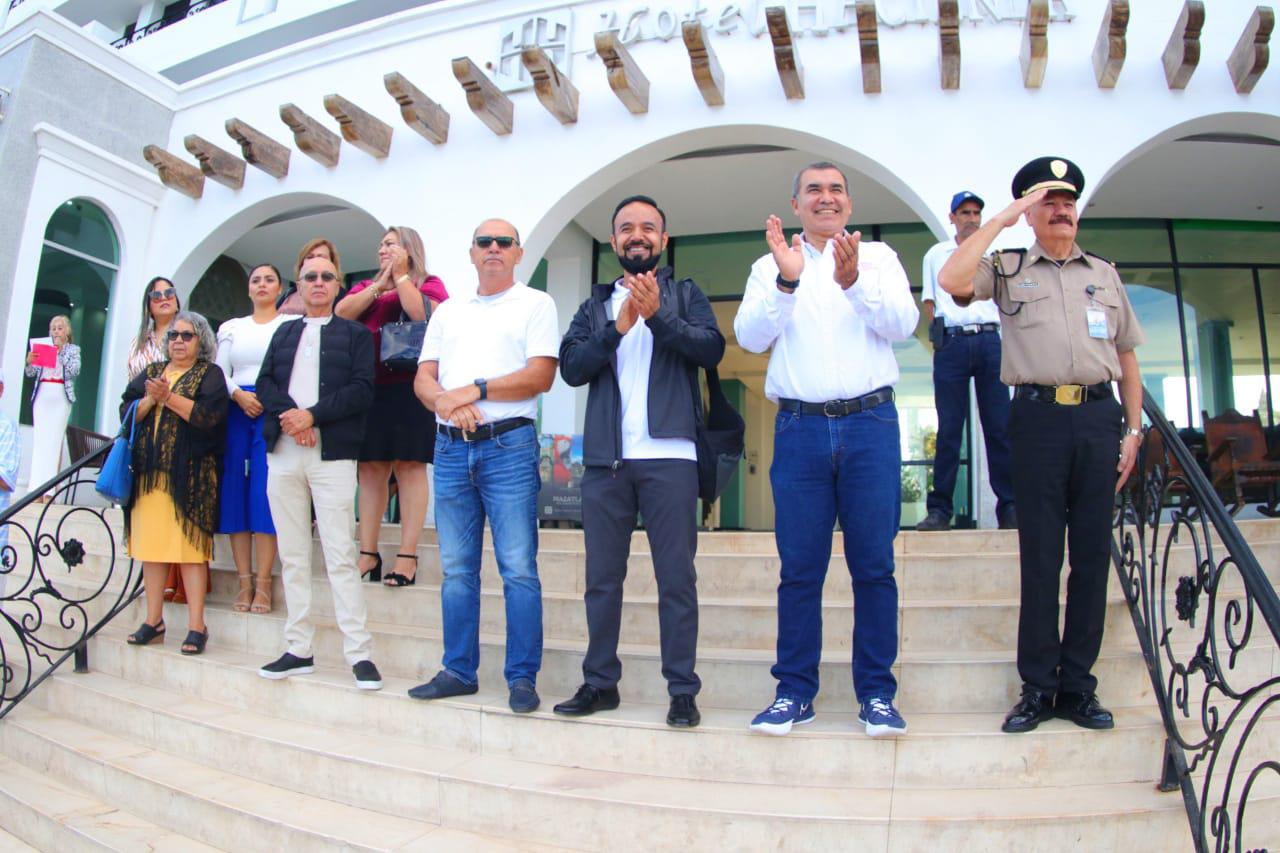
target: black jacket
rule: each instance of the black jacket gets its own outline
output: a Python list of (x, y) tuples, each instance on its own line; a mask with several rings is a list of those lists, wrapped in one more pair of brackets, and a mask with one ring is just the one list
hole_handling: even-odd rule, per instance
[[(321, 434), (321, 456), (324, 461), (357, 458), (364, 438), (366, 413), (373, 401), (374, 356), (371, 333), (361, 324), (335, 316), (321, 330), (319, 401), (309, 409)], [(281, 435), (279, 417), (284, 411), (297, 407), (288, 392), (294, 362), (305, 323), (300, 319), (283, 323), (274, 333), (255, 385), (255, 392), (264, 409), (263, 433), (268, 450), (272, 450)]]
[[(715, 368), (723, 356), (725, 343), (709, 301), (691, 279), (674, 280), (671, 267), (659, 269), (660, 309), (646, 322), (654, 338), (648, 389), (648, 426), (651, 437), (695, 439), (702, 398), (696, 411), (694, 393), (697, 367)], [(622, 339), (608, 313), (608, 308), (616, 283), (594, 284), (591, 296), (580, 306), (560, 346), (559, 366), (562, 377), (571, 387), (590, 383), (584, 426), (584, 464), (588, 466), (611, 466), (622, 457), (621, 417), (622, 411), (617, 369), (616, 353)]]

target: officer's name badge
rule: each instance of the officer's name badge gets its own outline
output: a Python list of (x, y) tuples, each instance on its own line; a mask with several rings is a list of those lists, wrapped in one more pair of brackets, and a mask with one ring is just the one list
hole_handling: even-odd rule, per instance
[(1038, 287), (1038, 282), (1030, 279), (1025, 279), (1017, 285), (1020, 288), (1034, 288)]

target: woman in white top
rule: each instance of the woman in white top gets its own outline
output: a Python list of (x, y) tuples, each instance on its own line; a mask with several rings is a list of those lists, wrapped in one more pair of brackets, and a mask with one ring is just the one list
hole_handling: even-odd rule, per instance
[[(266, 496), (267, 470), (266, 448), (262, 431), (262, 406), (255, 395), (255, 385), (261, 364), (276, 330), (282, 323), (296, 318), (278, 313), (276, 306), (282, 286), (279, 270), (271, 264), (261, 264), (250, 271), (248, 291), (255, 310), (252, 315), (225, 321), (218, 330), (216, 362), (225, 375), (230, 396), (218, 532), (228, 534), (239, 579), (239, 592), (232, 607), (239, 612), (268, 613), (272, 607), (272, 568), (276, 555), (276, 533)], [(257, 573), (255, 581), (252, 560), (256, 553)]]
[[(32, 392), (33, 444), (29, 484), (33, 488), (54, 477), (60, 469), (66, 429), (72, 405), (75, 401), (74, 383), (81, 369), (80, 348), (73, 343), (70, 319), (65, 315), (57, 315), (50, 321), (49, 335), (57, 351), (55, 366), (50, 369), (33, 365), (35, 355), (30, 351), (27, 356), (25, 374), (36, 379)], [(51, 496), (43, 494), (38, 500), (43, 503), (51, 500)]]

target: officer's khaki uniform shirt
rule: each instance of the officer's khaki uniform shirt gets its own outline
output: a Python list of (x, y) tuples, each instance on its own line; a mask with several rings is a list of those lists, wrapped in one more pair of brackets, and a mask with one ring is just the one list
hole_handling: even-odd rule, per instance
[[(1117, 381), (1122, 377), (1117, 353), (1131, 351), (1144, 342), (1144, 336), (1116, 269), (1108, 262), (1086, 254), (1074, 243), (1070, 256), (1060, 267), (1037, 243), (1022, 256), (1015, 252), (998, 253), (1004, 276), (996, 276), (995, 254), (982, 259), (974, 279), (974, 300), (992, 299), (1001, 310), (1003, 338), (1001, 380), (1005, 385), (1036, 384), (1092, 384)], [(1107, 339), (1090, 337), (1087, 311), (1094, 304), (1106, 313)], [(1091, 298), (1085, 290), (1092, 284), (1096, 290)]]

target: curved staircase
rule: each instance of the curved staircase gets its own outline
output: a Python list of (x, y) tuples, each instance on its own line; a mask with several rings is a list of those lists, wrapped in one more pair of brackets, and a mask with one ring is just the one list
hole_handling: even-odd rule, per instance
[[(539, 563), (544, 592), (545, 654), (538, 685), (543, 709), (527, 717), (510, 713), (501, 676), (503, 616), (501, 589), (489, 550), (483, 574), (481, 693), (428, 704), (408, 699), (406, 689), (435, 674), (440, 657), (439, 560), (430, 529), (420, 550), (419, 585), (401, 589), (365, 585), (376, 657), (386, 682), (382, 692), (357, 691), (345, 664), (316, 545), (317, 674), (274, 683), (255, 671), (282, 651), (283, 596), (277, 579), (273, 614), (233, 613), (236, 578), (223, 542), (214, 565), (207, 654), (189, 659), (176, 653), (185, 622), (184, 607), (167, 606), (168, 645), (131, 648), (122, 639), (142, 618), (137, 604), (90, 644), (90, 674), (60, 670), (0, 723), (0, 850), (429, 850), (581, 849), (866, 850), (1191, 850), (1181, 795), (1156, 791), (1164, 734), (1126, 608), (1114, 581), (1099, 675), (1101, 697), (1116, 713), (1115, 731), (1089, 732), (1057, 719), (1026, 735), (1002, 735), (999, 722), (1019, 691), (1013, 659), (1018, 589), (1016, 536), (1005, 532), (902, 533), (897, 542), (900, 612), (899, 703), (911, 732), (899, 741), (868, 739), (857, 723), (850, 678), (851, 590), (841, 556), (833, 557), (825, 596), (823, 684), (815, 723), (782, 739), (751, 734), (746, 722), (773, 697), (774, 595), (779, 564), (771, 533), (703, 533), (699, 543), (701, 727), (683, 732), (665, 726), (666, 692), (659, 671), (655, 583), (644, 535), (634, 539), (623, 622), (621, 708), (583, 719), (558, 719), (549, 709), (577, 688), (585, 640), (582, 537), (572, 531), (542, 530)], [(1242, 523), (1269, 573), (1280, 561), (1280, 522)], [(103, 567), (106, 538), (86, 527), (88, 559), (61, 583), (88, 585)], [(1280, 672), (1280, 656), (1265, 651), (1245, 663), (1261, 675)], [(1256, 808), (1255, 821), (1280, 817), (1274, 792)], [(384, 560), (395, 552), (398, 530), (384, 528)]]

